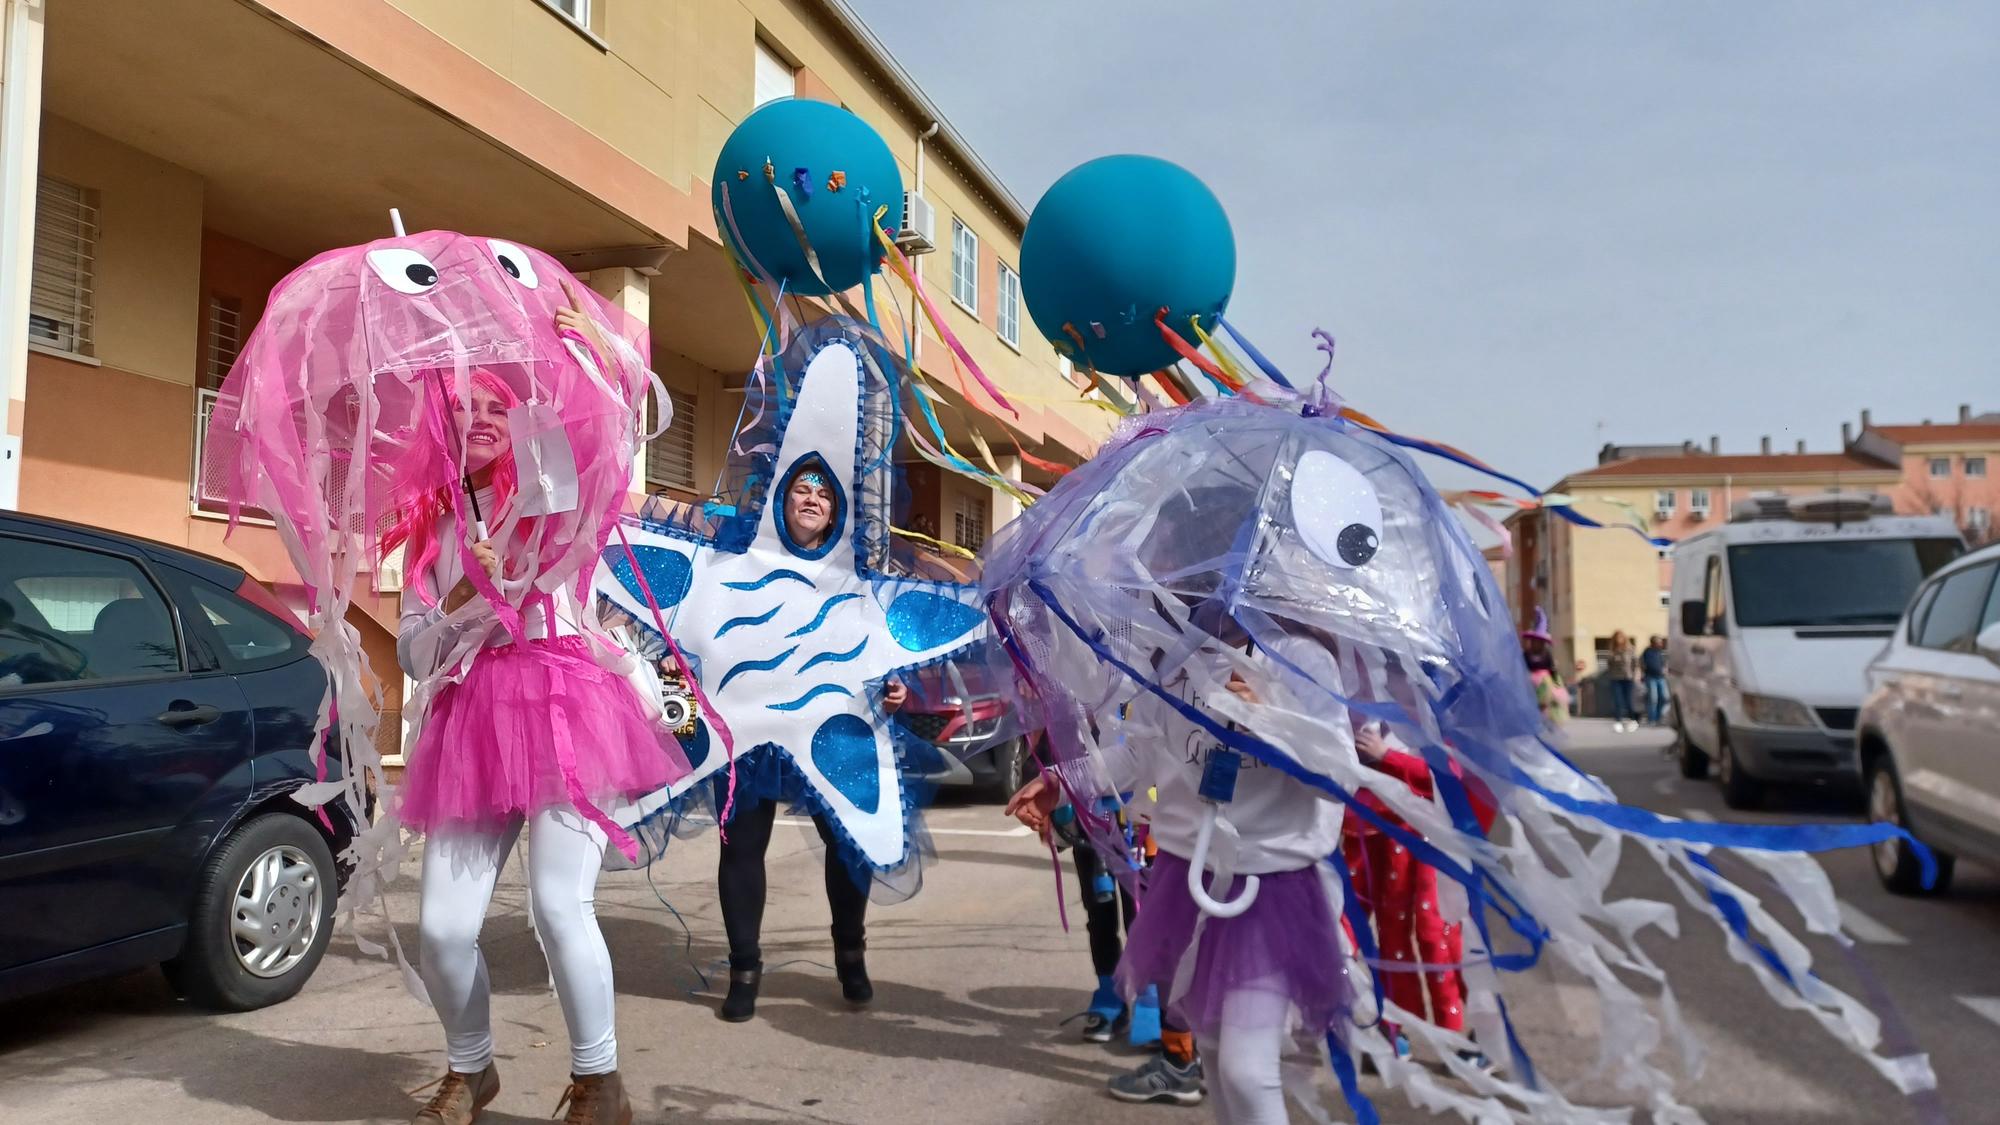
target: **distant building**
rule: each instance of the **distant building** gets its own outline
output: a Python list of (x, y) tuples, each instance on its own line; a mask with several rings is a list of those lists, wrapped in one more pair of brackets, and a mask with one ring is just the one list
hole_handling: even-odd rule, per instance
[(2000, 467), (2000, 412), (1975, 416), (1970, 406), (1960, 406), (1956, 422), (1875, 425), (1869, 412), (1863, 410), (1860, 431), (1847, 445), (1850, 450), (1902, 467), (1902, 480), (1893, 494), (1898, 513), (1950, 515), (1971, 543), (1982, 544), (2000, 537), (1994, 526), (1995, 513), (2000, 511), (2000, 478), (1994, 474)]

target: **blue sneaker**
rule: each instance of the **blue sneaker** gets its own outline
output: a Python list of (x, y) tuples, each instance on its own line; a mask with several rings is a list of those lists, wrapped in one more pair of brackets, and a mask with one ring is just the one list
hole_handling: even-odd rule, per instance
[(1161, 1013), (1157, 988), (1149, 986), (1136, 1000), (1132, 1009), (1128, 1034), (1128, 1042), (1133, 1048), (1150, 1049), (1162, 1040)]
[(1094, 1043), (1108, 1043), (1119, 1034), (1123, 1034), (1130, 1020), (1130, 1016), (1111, 979), (1107, 977), (1100, 977), (1098, 986), (1085, 1013), (1084, 1041)]

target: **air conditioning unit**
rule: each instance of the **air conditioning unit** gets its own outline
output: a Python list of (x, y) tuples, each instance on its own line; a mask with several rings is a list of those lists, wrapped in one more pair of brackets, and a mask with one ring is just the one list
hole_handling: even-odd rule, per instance
[(894, 240), (896, 244), (905, 254), (914, 255), (929, 253), (935, 250), (935, 212), (930, 202), (914, 191), (906, 191), (903, 196), (902, 216)]
[(1694, 521), (1699, 522), (1707, 519), (1710, 513), (1710, 509), (1706, 506), (1692, 506), (1690, 509), (1690, 518)]
[(1663, 506), (1656, 506), (1654, 514), (1655, 520), (1663, 522), (1672, 519), (1675, 514), (1674, 508)]

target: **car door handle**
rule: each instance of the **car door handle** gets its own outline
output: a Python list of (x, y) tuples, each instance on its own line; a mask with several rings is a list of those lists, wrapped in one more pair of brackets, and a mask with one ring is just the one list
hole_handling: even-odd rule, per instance
[(214, 706), (203, 705), (187, 707), (173, 707), (155, 717), (159, 723), (174, 727), (183, 727), (203, 725), (213, 722), (222, 717), (222, 711)]

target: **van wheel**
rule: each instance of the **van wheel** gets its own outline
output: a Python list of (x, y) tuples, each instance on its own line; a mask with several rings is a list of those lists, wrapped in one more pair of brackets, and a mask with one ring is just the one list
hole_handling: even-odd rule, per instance
[(163, 966), (171, 985), (194, 1003), (223, 1010), (246, 1011), (275, 1004), (294, 996), (313, 974), (331, 940), (338, 891), (335, 861), (323, 836), (305, 821), (285, 813), (270, 813), (244, 823), (215, 849), (199, 876), (183, 952)]
[(1718, 724), (1718, 776), (1725, 805), (1733, 809), (1742, 810), (1754, 809), (1762, 805), (1765, 788), (1761, 782), (1747, 774), (1742, 768), (1733, 747), (1733, 740), (1726, 724)]
[[(1954, 872), (1955, 856), (1932, 849), (1937, 868), (1935, 881), (1929, 889), (1923, 886), (1921, 862), (1909, 843), (1901, 838), (1877, 842), (1871, 848), (1871, 857), (1880, 882), (1890, 892), (1901, 895), (1922, 896), (1941, 894), (1947, 890)], [(1909, 824), (1893, 759), (1886, 750), (1871, 757), (1867, 767), (1868, 810), (1870, 821), (1893, 824), (1909, 831)]]
[(1686, 728), (1685, 720), (1677, 704), (1673, 707), (1675, 729), (1677, 738), (1676, 751), (1680, 775), (1685, 779), (1698, 780), (1708, 777), (1710, 765), (1708, 755), (1693, 744)]

